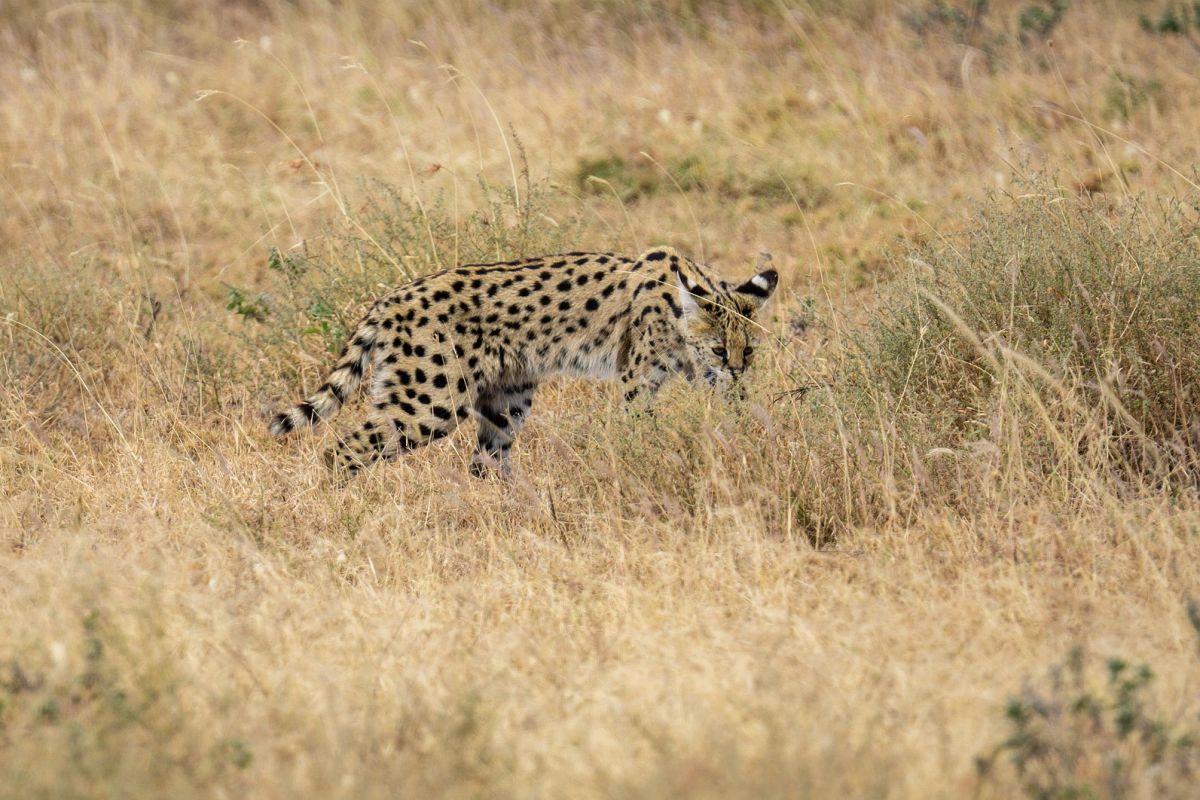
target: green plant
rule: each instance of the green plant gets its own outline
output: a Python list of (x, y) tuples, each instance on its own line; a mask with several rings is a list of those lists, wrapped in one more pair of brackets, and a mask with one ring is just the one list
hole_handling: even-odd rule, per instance
[(1069, 6), (1067, 0), (1049, 0), (1049, 2), (1035, 2), (1024, 7), (1018, 17), (1018, 33), (1021, 43), (1027, 43), (1034, 40), (1044, 40), (1048, 38), (1062, 21)]
[(1154, 78), (1144, 79), (1114, 69), (1105, 91), (1105, 100), (1104, 104), (1106, 115), (1114, 119), (1128, 120), (1135, 111), (1155, 101), (1162, 92), (1162, 84)]
[[(270, 313), (266, 297), (260, 293), (252, 296), (243, 290), (232, 286), (227, 286), (227, 296), (226, 309), (233, 312), (245, 320), (259, 322), (265, 321), (269, 317)], [(272, 255), (278, 252), (272, 248)]]
[[(1105, 661), (1105, 679), (1097, 685), (1090, 674), (1088, 654), (1078, 646), (1050, 670), (1049, 680), (1043, 688), (1028, 687), (1018, 696), (1010, 699), (1004, 711), (1009, 734), (990, 752), (977, 758), (977, 769), (985, 781), (1003, 782), (1007, 778), (995, 766), (1005, 756), (1024, 795), (1039, 800), (1066, 800), (1070, 798), (1116, 798), (1145, 795), (1159, 798), (1190, 797), (1200, 773), (1200, 730), (1195, 724), (1170, 720), (1158, 710), (1148, 692), (1156, 676), (1147, 664), (1134, 666), (1120, 657)], [(1200, 621), (1193, 605), (1188, 611), (1192, 623), (1200, 635)]]
[(595, 194), (615, 194), (623, 202), (633, 202), (660, 194), (677, 192), (709, 191), (729, 200), (748, 198), (776, 203), (798, 203), (804, 208), (816, 207), (828, 199), (828, 190), (804, 172), (787, 169), (777, 169), (775, 165), (741, 165), (729, 160), (718, 160), (708, 156), (693, 153), (667, 158), (661, 166), (647, 159), (627, 159), (614, 155), (580, 160), (574, 173), (574, 179), (580, 190)]
[(1145, 13), (1139, 14), (1139, 21), (1142, 29), (1148, 33), (1163, 35), (1188, 35), (1193, 28), (1200, 28), (1200, 2), (1166, 5), (1156, 19)]
[(932, 0), (923, 6), (901, 13), (900, 20), (921, 39), (939, 39), (970, 47), (982, 54), (987, 68), (992, 71), (997, 67), (1001, 51), (1012, 38), (990, 18), (988, 0), (967, 0), (961, 3), (952, 3), (945, 0)]
[[(143, 618), (134, 631), (120, 629), (112, 620), (110, 610), (102, 606), (83, 611), (76, 631), (64, 631), (72, 646), (63, 646), (48, 665), (39, 647), (10, 652), (5, 670), (0, 671), (0, 754), (19, 761), (21, 748), (34, 748), (53, 764), (43, 771), (5, 775), (28, 796), (92, 796), (96, 786), (118, 786), (132, 778), (171, 796), (184, 787), (188, 779), (216, 776), (230, 768), (245, 770), (253, 758), (248, 742), (229, 738), (214, 748), (189, 724), (181, 695), (182, 684), (156, 618)], [(190, 764), (186, 774), (176, 767), (180, 761)]]
[(656, 194), (662, 189), (661, 183), (667, 179), (655, 173), (652, 165), (632, 162), (616, 154), (582, 159), (575, 169), (575, 182), (581, 190), (596, 194), (613, 193), (623, 202), (630, 202)]
[(949, 36), (956, 41), (965, 42), (980, 28), (987, 12), (988, 0), (970, 0), (962, 7), (943, 0), (934, 0), (923, 7), (906, 12), (901, 18), (911, 29), (919, 35), (937, 34)]

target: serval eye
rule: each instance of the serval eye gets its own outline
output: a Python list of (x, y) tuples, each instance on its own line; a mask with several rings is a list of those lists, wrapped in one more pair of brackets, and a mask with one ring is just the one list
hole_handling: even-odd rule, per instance
[(713, 347), (713, 353), (720, 358), (725, 359), (727, 356), (727, 350), (723, 347)]

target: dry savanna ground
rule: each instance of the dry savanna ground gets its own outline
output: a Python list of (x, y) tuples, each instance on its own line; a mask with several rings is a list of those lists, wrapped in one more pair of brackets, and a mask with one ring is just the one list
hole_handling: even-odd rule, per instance
[[(1194, 207), (1200, 102), (1200, 15), (1190, 2), (921, 0), (621, 3), (334, 0), (10, 1), (0, 15), (0, 797), (1137, 797), (1195, 797), (1200, 747), (1200, 458), (1200, 244)], [(607, 385), (561, 382), (540, 392), (508, 483), (467, 478), (470, 431), (339, 487), (319, 467), (334, 430), (279, 443), (264, 432), (268, 412), (318, 384), (362, 305), (390, 284), (443, 265), (593, 247), (630, 252), (671, 243), (733, 277), (769, 251), (783, 278), (747, 401), (732, 405), (675, 384), (652, 417), (630, 415)]]

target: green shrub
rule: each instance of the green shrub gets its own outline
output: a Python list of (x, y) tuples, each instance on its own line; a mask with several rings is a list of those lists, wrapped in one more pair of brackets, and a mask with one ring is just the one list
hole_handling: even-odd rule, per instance
[(633, 163), (620, 156), (611, 154), (598, 157), (581, 159), (575, 170), (575, 182), (582, 191), (596, 194), (613, 193), (623, 202), (630, 202), (656, 194), (663, 188), (664, 183), (669, 187), (669, 180), (649, 164)]
[[(1008, 736), (990, 752), (976, 759), (977, 767), (984, 781), (1002, 785), (1013, 777), (1025, 796), (1039, 800), (1067, 800), (1071, 798), (1102, 800), (1128, 797), (1191, 798), (1200, 775), (1200, 727), (1195, 719), (1171, 719), (1158, 710), (1148, 691), (1156, 675), (1147, 664), (1134, 666), (1123, 658), (1108, 658), (1103, 682), (1092, 679), (1089, 658), (1082, 648), (1074, 648), (1062, 664), (1054, 665), (1044, 686), (1030, 686), (1007, 703), (1005, 713)], [(1200, 634), (1200, 622), (1194, 603), (1189, 611), (1192, 623)], [(1003, 755), (1013, 770), (1008, 775), (996, 768)]]
[(1139, 14), (1139, 21), (1142, 29), (1148, 33), (1163, 35), (1188, 35), (1193, 28), (1200, 28), (1200, 3), (1172, 3), (1165, 6), (1155, 18), (1145, 13)]
[(253, 758), (249, 743), (241, 739), (210, 739), (211, 733), (191, 726), (182, 695), (184, 687), (175, 668), (178, 659), (164, 639), (160, 620), (150, 614), (139, 617), (129, 630), (114, 625), (109, 610), (90, 609), (81, 614), (79, 630), (60, 631), (70, 645), (56, 642), (62, 649), (48, 661), (42, 647), (7, 645), (0, 654), (0, 774), (4, 774), (0, 797), (82, 797), (109, 794), (118, 787), (141, 786), (158, 796), (176, 796), (190, 785), (248, 768)]
[(1145, 79), (1114, 69), (1105, 90), (1104, 99), (1104, 107), (1106, 115), (1111, 118), (1127, 121), (1139, 109), (1157, 101), (1163, 90), (1162, 83), (1152, 78)]
[[(995, 13), (987, 0), (926, 0), (924, 4), (912, 6), (900, 13), (899, 18), (920, 40), (935, 39), (946, 40), (971, 47), (982, 56), (987, 69), (995, 70), (1003, 57), (1014, 56), (1034, 44), (1048, 39), (1064, 19), (1069, 8), (1069, 0), (1035, 0), (1021, 4), (1015, 16)], [(1045, 59), (1037, 56), (1037, 62), (1045, 69)]]
[(931, 0), (922, 6), (904, 12), (901, 17), (907, 26), (920, 36), (933, 35), (945, 36), (961, 43), (967, 42), (982, 24), (986, 14), (988, 5), (986, 0), (967, 0), (962, 6), (942, 0)]
[(582, 159), (574, 171), (574, 181), (581, 191), (599, 195), (614, 194), (623, 202), (629, 203), (658, 195), (667, 195), (678, 192), (710, 191), (727, 200), (746, 198), (775, 203), (798, 203), (804, 208), (815, 208), (828, 198), (828, 189), (820, 185), (808, 174), (788, 169), (781, 171), (770, 165), (742, 166), (731, 161), (693, 154), (671, 157), (660, 166), (646, 158), (626, 159), (618, 155), (612, 154), (599, 157)]
[(1021, 42), (1026, 43), (1036, 40), (1043, 40), (1049, 37), (1061, 22), (1069, 6), (1067, 0), (1051, 0), (1047, 2), (1037, 2), (1029, 4), (1023, 8), (1018, 17), (1018, 31)]

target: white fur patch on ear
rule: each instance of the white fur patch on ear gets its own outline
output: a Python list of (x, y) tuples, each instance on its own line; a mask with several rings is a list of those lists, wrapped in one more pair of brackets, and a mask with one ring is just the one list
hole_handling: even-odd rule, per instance
[(699, 299), (707, 295), (707, 291), (698, 285), (690, 281), (684, 273), (681, 271), (676, 273), (677, 279), (677, 292), (678, 302), (684, 318), (691, 318), (700, 312)]

